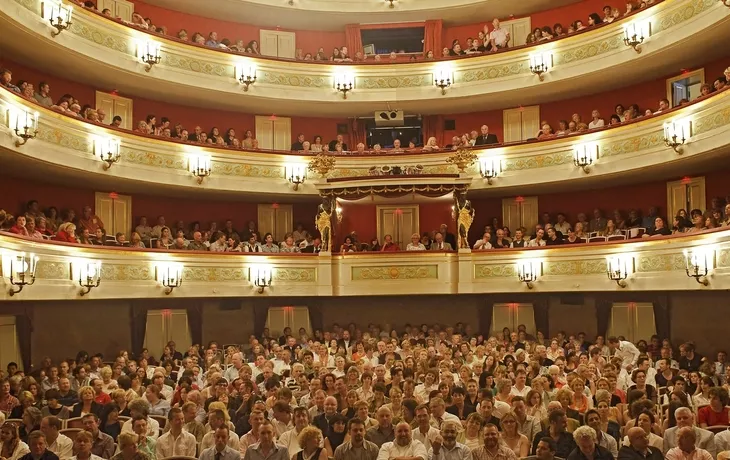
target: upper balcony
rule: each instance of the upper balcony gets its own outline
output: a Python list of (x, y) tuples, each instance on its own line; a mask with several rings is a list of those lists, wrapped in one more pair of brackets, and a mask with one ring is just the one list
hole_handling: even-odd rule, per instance
[[(338, 65), (256, 58), (195, 46), (162, 36), (146, 33), (82, 8), (77, 8), (70, 29), (52, 38), (49, 23), (40, 18), (40, 0), (10, 0), (11, 4), (0, 13), (0, 22), (6, 32), (0, 38), (0, 43), (9, 54), (40, 67), (63, 69), (67, 78), (142, 96), (154, 87), (156, 98), (184, 100), (193, 105), (234, 110), (244, 107), (251, 112), (295, 115), (348, 116), (367, 114), (388, 104), (411, 113), (430, 114), (472, 112), (476, 106), (483, 110), (555, 100), (608, 90), (632, 82), (696, 65), (725, 53), (724, 48), (712, 44), (727, 42), (730, 37), (730, 10), (717, 0), (680, 0), (664, 1), (621, 20), (536, 46), (520, 47), (489, 55), (439, 62), (420, 62), (404, 64)], [(139, 44), (152, 40), (160, 45), (160, 61), (147, 73), (143, 63), (136, 56)], [(647, 28), (648, 32), (640, 54), (624, 44), (624, 28), (629, 24)], [(245, 93), (235, 78), (237, 65), (254, 66), (257, 80)], [(530, 57), (538, 55), (551, 65), (542, 80), (530, 71)], [(335, 88), (335, 80), (342, 73), (354, 84), (345, 101)], [(434, 75), (442, 71), (451, 76), (453, 82), (444, 95), (434, 85)]]
[(290, 0), (275, 1), (267, 0), (219, 0), (208, 2), (203, 12), (195, 0), (172, 1), (168, 0), (148, 0), (147, 3), (174, 11), (178, 11), (214, 19), (289, 29), (341, 30), (355, 20), (363, 24), (376, 23), (421, 21), (439, 19), (452, 24), (463, 24), (473, 22), (474, 18), (483, 15), (485, 11), (494, 17), (522, 16), (531, 13), (577, 3), (581, 0), (530, 0), (514, 3), (497, 0), (450, 0), (447, 7), (440, 0), (422, 0), (416, 1), (390, 0)]
[[(325, 189), (380, 183), (427, 183), (434, 180), (467, 183), (470, 189), (480, 193), (505, 194), (545, 193), (559, 183), (567, 186), (598, 187), (615, 184), (617, 178), (624, 182), (646, 180), (645, 168), (652, 168), (652, 179), (691, 174), (710, 170), (729, 154), (727, 141), (730, 128), (730, 90), (726, 89), (683, 106), (625, 123), (579, 134), (523, 143), (478, 147), (461, 152), (472, 155), (462, 171), (453, 162), (453, 151), (350, 155), (332, 155), (335, 164), (320, 176), (311, 170), (305, 181), (294, 191), (286, 173), (288, 167), (304, 170), (315, 157), (291, 152), (229, 149), (162, 139), (82, 121), (41, 107), (5, 90), (0, 90), (0, 106), (13, 113), (39, 113), (38, 134), (25, 145), (17, 145), (18, 137), (8, 124), (9, 119), (0, 121), (0, 156), (8, 169), (43, 171), (56, 177), (65, 175), (93, 186), (108, 188), (110, 183), (119, 188), (144, 186), (147, 191), (163, 191), (171, 187), (231, 194), (268, 194), (273, 200), (278, 195), (313, 197)], [(110, 168), (103, 169), (98, 153), (105, 153), (109, 141), (119, 146), (119, 161)], [(198, 183), (190, 170), (191, 163), (201, 160), (208, 165), (206, 178)], [(405, 175), (381, 175), (382, 170), (399, 166)], [(489, 181), (483, 179), (488, 169), (496, 170), (496, 176)], [(576, 152), (591, 164), (581, 165)], [(683, 141), (684, 145), (667, 146), (668, 142)], [(669, 130), (678, 133), (674, 140)]]

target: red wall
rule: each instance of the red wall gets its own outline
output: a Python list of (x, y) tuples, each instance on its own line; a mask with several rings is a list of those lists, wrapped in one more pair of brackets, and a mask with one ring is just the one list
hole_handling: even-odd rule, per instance
[[(539, 195), (539, 213), (548, 212), (553, 216), (559, 212), (565, 213), (569, 221), (573, 222), (579, 212), (591, 213), (594, 208), (599, 208), (608, 216), (616, 207), (626, 213), (630, 207), (645, 211), (652, 206), (659, 206), (662, 212), (666, 212), (666, 180), (641, 184), (546, 194)], [(148, 216), (148, 222), (154, 222), (159, 214), (165, 215), (168, 225), (174, 225), (176, 221), (183, 220), (186, 225), (197, 220), (206, 229), (213, 220), (221, 226), (226, 219), (232, 219), (235, 228), (243, 228), (248, 221), (257, 219), (257, 202), (223, 201), (132, 194), (134, 222), (142, 215)], [(83, 205), (94, 205), (94, 191), (85, 189), (43, 183), (0, 174), (4, 192), (0, 196), (0, 208), (15, 214), (23, 211), (28, 200), (37, 199), (43, 209), (55, 205), (59, 210), (74, 209), (78, 215)], [(354, 229), (363, 242), (377, 235), (376, 204), (368, 201), (352, 202), (339, 200), (343, 213), (343, 222), (337, 228), (338, 242)], [(450, 232), (456, 231), (451, 216), (451, 200), (441, 200), (436, 202), (419, 204), (419, 224), (421, 233), (438, 229), (442, 223), (448, 224)], [(473, 229), (481, 229), (491, 223), (493, 216), (502, 221), (502, 196), (490, 198), (473, 198), (472, 202), (476, 212)], [(705, 173), (707, 205), (714, 196), (724, 197), (730, 195), (730, 186), (727, 182), (728, 169)], [(318, 202), (314, 199), (310, 202), (293, 204), (294, 222), (302, 222), (305, 228), (312, 230)], [(401, 202), (409, 204), (408, 197)]]
[[(228, 38), (233, 44), (240, 38), (246, 43), (252, 40), (259, 41), (261, 27), (248, 24), (242, 24), (183, 13), (162, 8), (135, 0), (135, 11), (145, 17), (149, 17), (157, 27), (168, 26), (168, 35), (175, 36), (180, 29), (185, 28), (191, 40), (194, 32), (199, 32), (207, 37), (210, 31), (216, 31), (219, 39)], [(335, 46), (341, 47), (345, 45), (345, 30), (332, 32), (313, 30), (301, 30), (277, 29), (277, 30), (296, 32), (296, 47), (303, 49), (305, 53), (316, 53), (319, 47), (325, 47), (325, 54), (329, 56)], [(266, 29), (274, 29), (276, 28), (262, 28)]]
[[(621, 103), (625, 106), (636, 103), (642, 110), (649, 108), (656, 110), (659, 100), (666, 97), (666, 78), (679, 74), (683, 69), (650, 81), (606, 92), (596, 88), (597, 92), (591, 95), (540, 104), (541, 118), (548, 121), (556, 130), (560, 119), (570, 120), (572, 113), (579, 113), (585, 122), (589, 122), (592, 110), (597, 108), (607, 122), (617, 103)], [(220, 110), (203, 109), (134, 97), (134, 125), (149, 114), (155, 114), (158, 120), (165, 115), (174, 123), (181, 122), (189, 131), (199, 124), (208, 132), (215, 125), (222, 131), (230, 127), (235, 129), (240, 140), (245, 129), (255, 131), (254, 115)], [(57, 99), (65, 93), (71, 93), (83, 103), (93, 103), (95, 98), (95, 88), (46, 74), (14, 62), (5, 60), (0, 65), (13, 69), (13, 81), (27, 80), (36, 84), (43, 79), (50, 83), (52, 98)], [(440, 132), (439, 145), (450, 144), (452, 136), (479, 129), (482, 124), (489, 124), (490, 132), (496, 133), (499, 139), (503, 140), (503, 110), (456, 114), (442, 114), (442, 119), (455, 119), (456, 130)], [(302, 132), (310, 140), (317, 134), (321, 134), (326, 142), (336, 137), (338, 123), (348, 123), (346, 118), (292, 117), (292, 139)], [(708, 63), (704, 67), (707, 81), (711, 82), (722, 73), (730, 61), (730, 53), (727, 57)], [(515, 99), (514, 107), (521, 106), (521, 100)], [(101, 91), (108, 91), (112, 88), (97, 88)]]

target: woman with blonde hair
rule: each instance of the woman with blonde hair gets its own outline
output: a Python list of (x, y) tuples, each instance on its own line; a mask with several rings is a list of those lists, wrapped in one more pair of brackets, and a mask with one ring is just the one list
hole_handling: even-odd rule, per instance
[(481, 433), (484, 425), (484, 419), (478, 412), (472, 412), (466, 419), (466, 429), (461, 431), (457, 436), (457, 441), (465, 445), (473, 450), (482, 445), (483, 441)]
[(103, 406), (95, 401), (95, 394), (94, 389), (90, 386), (85, 386), (79, 389), (78, 394), (79, 402), (74, 405), (71, 414), (72, 418), (83, 416), (90, 413), (96, 414), (99, 418), (102, 412)]
[(102, 392), (109, 394), (118, 387), (117, 381), (112, 379), (113, 371), (109, 366), (105, 366), (99, 370), (99, 375), (102, 381)]
[(321, 447), (323, 440), (322, 432), (317, 428), (313, 426), (307, 426), (301, 430), (297, 438), (299, 446), (302, 450), (291, 457), (291, 460), (328, 460), (328, 452), (322, 447)]
[(0, 458), (7, 460), (17, 460), (30, 453), (28, 445), (20, 439), (17, 424), (6, 422), (0, 428)]
[(572, 399), (570, 407), (582, 414), (586, 412), (589, 409), (593, 408), (593, 403), (592, 399), (587, 397), (585, 393), (585, 382), (581, 377), (576, 377), (570, 384), (570, 388), (573, 392)]
[(425, 152), (429, 152), (439, 150), (440, 148), (437, 143), (436, 139), (437, 138), (432, 136), (431, 138), (430, 136), (427, 142), (425, 146), (424, 144), (423, 151)]
[[(220, 401), (214, 401), (209, 404), (208, 409), (208, 415), (220, 409), (223, 412), (226, 424), (232, 432), (235, 431), (235, 427), (231, 421), (230, 415), (226, 406), (226, 404)], [(210, 424), (208, 423), (205, 428), (206, 428), (206, 432), (211, 430)]]
[(510, 411), (503, 416), (501, 420), (501, 438), (504, 442), (515, 454), (519, 458), (523, 458), (527, 456), (529, 451), (530, 443), (527, 437), (519, 432), (517, 416), (514, 412)]

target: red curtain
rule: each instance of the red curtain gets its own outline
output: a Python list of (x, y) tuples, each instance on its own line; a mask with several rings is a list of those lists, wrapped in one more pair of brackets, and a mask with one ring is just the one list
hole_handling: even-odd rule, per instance
[(358, 143), (366, 143), (366, 121), (354, 118), (348, 120), (348, 134), (350, 143), (348, 147), (351, 151), (355, 151)]
[(345, 32), (345, 41), (347, 48), (348, 46), (349, 55), (354, 58), (355, 54), (358, 52), (363, 52), (363, 47), (361, 37), (360, 28), (360, 24), (350, 24), (346, 25)]
[(433, 51), (435, 57), (441, 56), (442, 42), (442, 37), (443, 25), (442, 20), (438, 19), (439, 20), (427, 20), (425, 23), (424, 46), (424, 55), (429, 51)]
[(437, 145), (442, 148), (444, 147), (443, 136), (443, 115), (428, 115), (423, 117), (422, 121), (423, 123), (423, 144), (425, 145), (430, 137), (436, 137)]

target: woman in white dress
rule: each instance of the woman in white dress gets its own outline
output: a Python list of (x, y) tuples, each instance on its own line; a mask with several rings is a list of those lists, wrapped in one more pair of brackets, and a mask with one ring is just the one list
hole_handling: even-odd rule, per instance
[(9, 460), (17, 460), (31, 452), (27, 444), (21, 441), (19, 435), (17, 427), (14, 423), (9, 423), (5, 422), (0, 429), (0, 457)]

